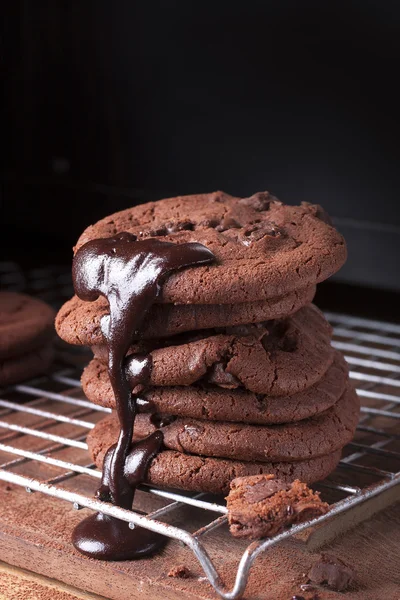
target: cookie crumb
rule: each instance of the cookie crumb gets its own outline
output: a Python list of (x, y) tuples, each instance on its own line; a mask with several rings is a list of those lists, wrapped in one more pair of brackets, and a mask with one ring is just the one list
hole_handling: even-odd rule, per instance
[(176, 566), (172, 567), (168, 573), (168, 577), (179, 578), (189, 578), (191, 575), (191, 571), (184, 565), (178, 565), (180, 566)]
[(347, 590), (354, 580), (354, 571), (340, 559), (329, 554), (324, 553), (318, 561), (313, 566), (308, 574), (310, 581), (317, 584), (326, 586), (336, 591), (343, 591)]
[(311, 490), (306, 484), (296, 480), (291, 484), (277, 478), (273, 475), (257, 475), (253, 476), (236, 478), (231, 483), (231, 489), (227, 498), (228, 518), (231, 534), (235, 537), (254, 539), (258, 539), (275, 535), (291, 525), (306, 521), (324, 514), (329, 510), (329, 505), (321, 501), (319, 493)]

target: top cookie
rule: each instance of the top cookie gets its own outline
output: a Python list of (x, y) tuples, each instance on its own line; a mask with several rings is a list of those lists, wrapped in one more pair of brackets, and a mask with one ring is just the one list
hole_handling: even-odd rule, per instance
[(9, 359), (27, 353), (40, 347), (54, 335), (54, 325), (55, 313), (53, 309), (44, 302), (38, 299), (23, 294), (12, 292), (0, 292), (0, 360)]
[(236, 198), (222, 192), (170, 198), (137, 206), (114, 214), (87, 228), (78, 240), (75, 251), (91, 239), (109, 237), (126, 230), (139, 238), (154, 237), (177, 243), (200, 242), (212, 250), (216, 257), (216, 265), (190, 268), (172, 274), (164, 284), (160, 301), (179, 304), (227, 304), (256, 301), (275, 297), (322, 281), (337, 271), (346, 260), (346, 246), (343, 238), (331, 225), (328, 215), (317, 205), (304, 203), (300, 206), (287, 206), (278, 201), (267, 192), (260, 192), (248, 198)]

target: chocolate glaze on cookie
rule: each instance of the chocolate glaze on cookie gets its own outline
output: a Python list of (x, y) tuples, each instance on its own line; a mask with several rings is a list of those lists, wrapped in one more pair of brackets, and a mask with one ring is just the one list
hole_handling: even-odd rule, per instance
[(133, 207), (105, 218), (85, 230), (76, 244), (78, 248), (91, 239), (107, 237), (126, 230), (142, 239), (152, 237), (179, 244), (187, 242), (198, 242), (211, 249), (217, 260), (214, 264), (174, 273), (167, 280), (157, 301), (180, 304), (208, 304), (252, 302), (284, 295), (288, 293), (317, 283), (329, 277), (342, 266), (346, 258), (346, 247), (342, 236), (328, 222), (316, 205), (286, 206), (267, 192), (261, 192), (247, 198), (237, 198), (223, 192), (214, 192), (166, 199)]
[[(146, 474), (146, 483), (155, 486), (199, 492), (207, 492), (215, 494), (225, 494), (229, 492), (230, 482), (237, 477), (263, 474), (273, 474), (277, 477), (286, 481), (292, 481), (296, 479), (309, 483), (321, 480), (334, 470), (341, 456), (341, 449), (327, 455), (296, 462), (271, 462), (243, 461), (203, 456), (162, 449), (152, 461)], [(101, 419), (89, 433), (87, 439), (90, 454), (97, 466), (101, 469), (108, 449), (117, 440), (119, 429), (118, 420), (114, 412)]]
[[(235, 422), (264, 425), (296, 422), (320, 413), (333, 406), (343, 393), (347, 384), (348, 376), (348, 367), (342, 355), (336, 350), (333, 363), (318, 382), (306, 389), (291, 395), (277, 396), (258, 394), (242, 389), (227, 389), (207, 384), (202, 384), (187, 386), (149, 387), (140, 399), (146, 399), (153, 405), (149, 408), (143, 403), (138, 404), (138, 412), (149, 412), (155, 408), (159, 413), (205, 420)], [(81, 379), (84, 392), (88, 399), (98, 405), (109, 408), (115, 408), (115, 403), (106, 365), (101, 361), (93, 359), (85, 369)]]
[[(326, 372), (332, 363), (335, 351), (331, 345), (331, 328), (321, 312), (314, 305), (308, 305), (287, 319), (276, 320), (263, 323), (195, 332), (157, 341), (149, 340), (137, 342), (130, 347), (126, 363), (126, 370), (129, 378), (130, 361), (135, 360), (135, 356), (144, 352), (151, 355), (153, 365), (150, 380), (151, 386), (164, 387), (193, 385), (198, 382), (208, 382), (218, 388), (246, 389), (257, 394), (267, 394), (271, 396), (293, 395), (315, 384)], [(107, 365), (107, 350), (105, 345), (92, 347), (96, 358)]]
[[(332, 407), (320, 414), (298, 422), (279, 425), (251, 425), (240, 423), (184, 418), (179, 417), (162, 427), (164, 437), (163, 444), (167, 449), (204, 456), (227, 458), (249, 461), (285, 461), (290, 462), (329, 454), (345, 446), (353, 437), (359, 419), (359, 399), (352, 385), (348, 383), (344, 393)], [(136, 417), (134, 432), (139, 439), (154, 433), (155, 427), (147, 414), (141, 414)]]
[[(293, 291), (283, 296), (252, 302), (233, 304), (156, 304), (150, 309), (141, 326), (140, 335), (142, 339), (156, 339), (174, 336), (183, 332), (234, 326), (243, 324), (258, 323), (268, 320), (286, 317), (296, 312), (304, 306), (312, 302), (316, 289), (315, 284), (307, 287)], [(56, 318), (56, 328), (60, 337), (68, 343), (76, 345), (87, 345), (92, 346), (104, 343), (100, 324), (102, 317), (108, 313), (108, 305), (105, 298), (100, 297), (95, 302), (87, 303), (74, 296), (63, 305)], [(132, 340), (136, 339), (133, 331)]]
[[(117, 444), (109, 450), (105, 457), (102, 484), (96, 495), (102, 500), (110, 502), (126, 509), (131, 509), (136, 486), (145, 478), (148, 464), (160, 448), (163, 437), (161, 432), (155, 431), (140, 444), (131, 446), (136, 410), (136, 395), (132, 393), (128, 384), (123, 363), (131, 342), (131, 332), (139, 333), (142, 321), (150, 308), (160, 294), (162, 284), (168, 274), (183, 267), (208, 264), (214, 261), (214, 254), (199, 243), (175, 244), (152, 239), (138, 241), (135, 235), (123, 232), (114, 237), (93, 240), (82, 246), (74, 257), (73, 272), (75, 291), (82, 300), (93, 301), (103, 294), (108, 300), (110, 314), (103, 317), (101, 324), (103, 335), (108, 345), (108, 372), (115, 397), (120, 429)], [(94, 558), (109, 560), (133, 559), (153, 553), (163, 545), (165, 538), (139, 527), (132, 529), (126, 523), (108, 516), (96, 514), (86, 519), (74, 530), (73, 541), (76, 548), (83, 553)], [(152, 362), (147, 357), (136, 357), (136, 370), (135, 385), (142, 387), (147, 385)]]

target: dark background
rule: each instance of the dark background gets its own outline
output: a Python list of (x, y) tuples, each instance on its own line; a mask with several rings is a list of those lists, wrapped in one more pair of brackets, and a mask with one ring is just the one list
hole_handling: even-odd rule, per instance
[[(400, 39), (400, 4), (396, 1), (255, 1), (133, 1), (13, 0), (1, 8), (2, 28), (0, 46), (2, 93), (1, 168), (1, 258), (29, 264), (70, 263), (71, 247), (84, 227), (109, 213), (143, 201), (173, 195), (221, 189), (242, 196), (267, 189), (287, 203), (319, 202), (332, 214), (349, 244), (349, 261), (335, 281), (382, 289), (400, 290), (397, 264), (400, 250), (399, 173), (400, 144), (399, 89)], [(347, 287), (338, 285), (325, 292), (338, 305), (351, 301)], [(365, 299), (365, 289), (351, 296)]]

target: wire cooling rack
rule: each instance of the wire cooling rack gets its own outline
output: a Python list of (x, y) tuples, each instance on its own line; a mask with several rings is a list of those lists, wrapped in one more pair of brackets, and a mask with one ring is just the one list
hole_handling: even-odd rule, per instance
[[(244, 552), (239, 562), (235, 582), (231, 591), (226, 588), (207, 550), (207, 534), (227, 524), (227, 511), (224, 501), (204, 494), (193, 495), (144, 486), (140, 489), (145, 493), (163, 498), (168, 504), (148, 514), (126, 510), (97, 500), (79, 491), (79, 477), (86, 476), (100, 481), (101, 473), (90, 460), (85, 439), (88, 432), (110, 410), (88, 403), (82, 392), (79, 379), (86, 355), (64, 348), (59, 362), (49, 375), (0, 390), (0, 457), (8, 457), (0, 463), (0, 480), (22, 486), (29, 492), (40, 492), (71, 503), (78, 509), (85, 507), (149, 529), (184, 543), (197, 557), (210, 583), (222, 599), (235, 600), (243, 595), (252, 565), (259, 555), (284, 540), (342, 513), (400, 483), (400, 325), (357, 318), (330, 312), (327, 316), (334, 327), (334, 346), (345, 354), (351, 368), (350, 376), (355, 383), (362, 403), (360, 422), (354, 440), (344, 449), (343, 457), (334, 473), (314, 486), (331, 505), (330, 511), (321, 517), (293, 527), (274, 537), (251, 543)], [(69, 275), (56, 269), (37, 270), (31, 274), (15, 273), (15, 264), (0, 265), (0, 282), (11, 289), (34, 290), (54, 304), (71, 294)], [(202, 509), (209, 517), (205, 526), (195, 532), (168, 524), (165, 517), (186, 505)], [(44, 467), (56, 468), (57, 475), (48, 478)], [(74, 492), (64, 485), (74, 479)], [(39, 475), (32, 476), (36, 468)]]

